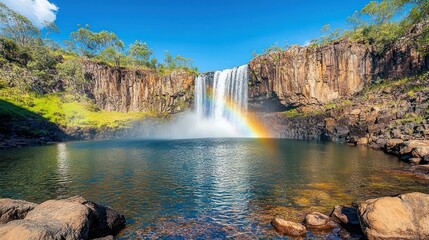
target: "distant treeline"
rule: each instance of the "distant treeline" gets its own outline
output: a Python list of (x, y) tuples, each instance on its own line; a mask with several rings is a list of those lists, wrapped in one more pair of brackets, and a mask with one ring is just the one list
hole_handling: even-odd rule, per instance
[[(347, 18), (347, 22), (350, 28), (348, 29), (332, 29), (329, 24), (323, 26), (321, 29), (322, 36), (309, 42), (309, 47), (317, 47), (334, 41), (338, 41), (346, 39), (356, 42), (372, 45), (377, 52), (381, 53), (391, 44), (396, 40), (408, 34), (413, 27), (420, 27), (418, 36), (415, 39), (418, 49), (428, 55), (429, 51), (429, 0), (382, 0), (380, 1), (371, 1), (362, 9), (354, 12), (352, 16)], [(291, 47), (291, 45), (282, 46), (277, 43), (263, 50), (263, 54), (285, 50)], [(256, 56), (259, 55), (255, 50), (251, 55)]]

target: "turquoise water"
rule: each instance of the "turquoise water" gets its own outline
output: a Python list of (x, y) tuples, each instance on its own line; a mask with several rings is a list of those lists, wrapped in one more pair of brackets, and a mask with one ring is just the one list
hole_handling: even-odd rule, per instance
[(355, 147), (340, 144), (285, 140), (231, 139), (200, 139), (196, 140), (131, 140), (63, 143), (57, 145), (0, 151), (0, 197), (18, 198), (36, 202), (79, 195), (91, 200), (108, 205), (127, 216), (128, 226), (120, 235), (118, 239), (175, 238), (280, 238), (268, 223), (273, 217), (278, 216), (300, 222), (308, 211), (317, 211), (328, 213), (337, 204), (346, 204), (364, 199), (413, 191), (429, 192), (429, 181), (400, 175), (387, 170), (403, 166), (396, 158), (364, 147)]

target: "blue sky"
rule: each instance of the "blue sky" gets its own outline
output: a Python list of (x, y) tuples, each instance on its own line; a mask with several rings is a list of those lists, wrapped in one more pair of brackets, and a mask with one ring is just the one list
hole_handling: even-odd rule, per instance
[[(76, 30), (78, 24), (90, 24), (93, 31), (106, 30), (115, 32), (127, 45), (137, 39), (148, 43), (154, 51), (157, 58), (162, 61), (164, 50), (168, 50), (174, 55), (179, 54), (183, 56), (192, 58), (201, 72), (213, 70), (219, 70), (245, 64), (251, 59), (251, 54), (253, 50), (261, 51), (277, 41), (279, 45), (292, 44), (302, 44), (320, 35), (320, 28), (325, 24), (331, 24), (332, 28), (346, 28), (346, 18), (369, 2), (368, 0), (351, 0), (347, 1), (333, 0), (329, 1), (321, 0), (316, 1), (304, 0), (250, 0), (246, 1), (228, 0), (207, 0), (203, 1), (187, 0), (91, 0), (48, 0), (59, 8), (56, 17), (56, 23), (61, 30), (60, 34), (50, 36), (56, 40), (61, 41), (67, 39), (70, 32)], [(0, 0), (4, 2), (12, 1), (19, 2), (49, 2), (45, 0)]]

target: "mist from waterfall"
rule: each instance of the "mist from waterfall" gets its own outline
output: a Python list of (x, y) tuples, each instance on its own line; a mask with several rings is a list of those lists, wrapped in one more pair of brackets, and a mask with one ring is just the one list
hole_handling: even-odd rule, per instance
[(171, 121), (165, 124), (161, 124), (153, 123), (143, 129), (144, 137), (149, 138), (177, 139), (196, 138), (244, 137), (249, 137), (249, 133), (243, 128), (242, 117), (246, 115), (248, 100), (248, 65), (225, 70), (200, 74), (195, 80), (194, 110), (179, 114)]

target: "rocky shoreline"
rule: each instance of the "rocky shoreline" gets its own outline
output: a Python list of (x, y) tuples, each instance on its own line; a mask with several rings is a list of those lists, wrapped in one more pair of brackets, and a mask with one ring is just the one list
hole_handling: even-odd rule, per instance
[(97, 239), (111, 239), (125, 227), (126, 223), (125, 217), (121, 214), (112, 209), (87, 200), (79, 196), (75, 196), (67, 199), (57, 200), (50, 200), (37, 204), (21, 200), (7, 199), (0, 199), (0, 239), (5, 240), (13, 240), (17, 239), (26, 240), (56, 240), (63, 239), (74, 240)]
[[(342, 142), (348, 144), (370, 147), (398, 157), (403, 161), (417, 166), (429, 164), (429, 72), (421, 75), (393, 81), (380, 82), (350, 97), (339, 99), (320, 105), (304, 105), (284, 112), (272, 113), (258, 113), (257, 116), (271, 132), (273, 137), (282, 138)], [(416, 169), (415, 173), (422, 174), (428, 174), (419, 167), (411, 167), (406, 169), (409, 172)]]
[[(429, 239), (429, 194), (415, 192), (392, 196), (370, 199), (347, 206), (343, 205), (336, 205), (329, 215), (318, 212), (311, 212), (306, 215), (302, 222), (292, 222), (277, 216), (271, 222), (274, 229), (278, 234), (295, 237), (300, 239), (317, 235), (322, 235), (328, 238), (381, 240), (394, 239)], [(0, 239), (5, 240), (21, 239), (26, 240), (49, 239), (54, 240), (61, 239), (80, 240), (91, 239), (104, 240), (111, 239), (125, 227), (126, 223), (124, 216), (112, 209), (87, 200), (79, 196), (58, 200), (50, 200), (37, 204), (21, 200), (7, 199), (0, 199)]]
[(291, 222), (281, 218), (274, 218), (271, 223), (276, 231), (281, 234), (296, 237), (304, 237), (310, 233), (326, 233), (345, 239), (367, 239), (371, 240), (376, 239), (382, 240), (386, 239), (429, 239), (429, 194), (415, 192), (389, 197), (384, 197), (368, 200), (348, 206), (335, 206), (333, 210), (329, 216), (322, 213), (314, 212), (307, 214), (302, 223)]

